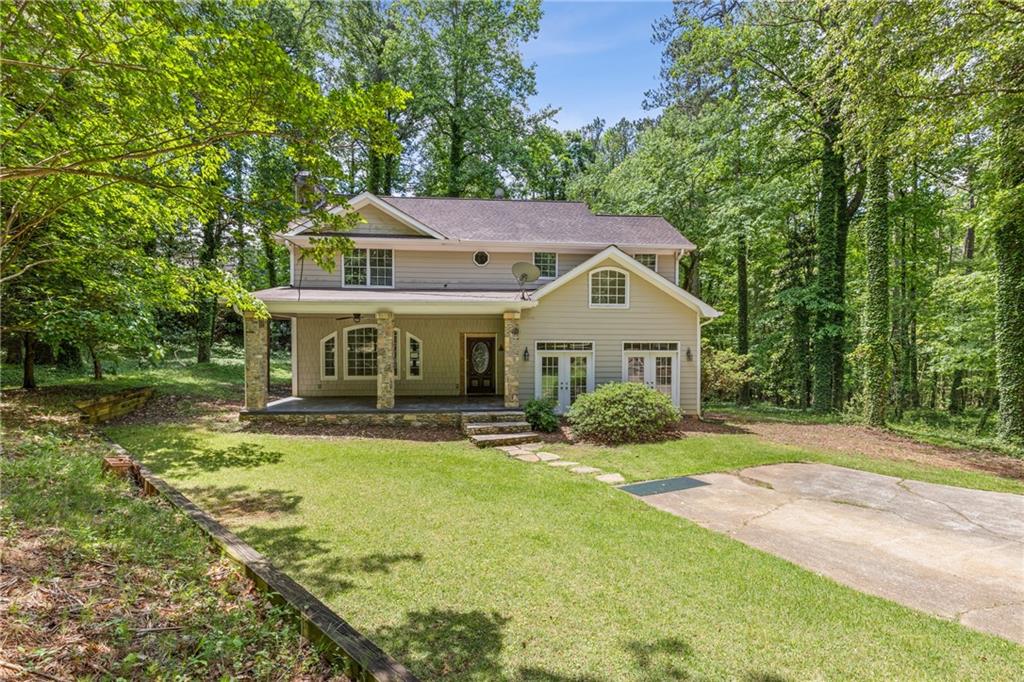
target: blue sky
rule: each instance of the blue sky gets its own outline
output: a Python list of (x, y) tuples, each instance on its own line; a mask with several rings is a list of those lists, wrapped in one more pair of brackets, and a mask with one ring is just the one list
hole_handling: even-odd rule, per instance
[(570, 2), (547, 0), (543, 5), (544, 12), (538, 37), (523, 47), (525, 60), (536, 64), (538, 94), (529, 101), (533, 110), (548, 105), (561, 108), (556, 126), (564, 130), (580, 127), (599, 115), (612, 125), (623, 117), (634, 119), (649, 114), (642, 107), (644, 93), (657, 85), (660, 65), (661, 47), (651, 43), (652, 23), (671, 12), (671, 2), (612, 1)]

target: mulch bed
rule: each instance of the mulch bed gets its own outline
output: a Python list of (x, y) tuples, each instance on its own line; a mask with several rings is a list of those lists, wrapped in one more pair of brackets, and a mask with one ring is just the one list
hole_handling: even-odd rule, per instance
[[(1024, 460), (988, 451), (951, 448), (919, 442), (886, 430), (856, 425), (834, 424), (805, 424), (732, 420), (720, 426), (733, 429), (732, 433), (749, 433), (769, 441), (781, 444), (889, 460), (910, 461), (946, 468), (979, 471), (1024, 481)], [(718, 415), (708, 415), (717, 418), (725, 418)]]

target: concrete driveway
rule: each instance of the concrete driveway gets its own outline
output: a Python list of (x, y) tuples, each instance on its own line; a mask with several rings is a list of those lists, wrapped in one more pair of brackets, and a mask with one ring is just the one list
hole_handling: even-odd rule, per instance
[(790, 464), (755, 467), (736, 472), (692, 476), (708, 485), (641, 497), (653, 506), (691, 520), (852, 587), (1020, 643), (1024, 643), (1024, 496), (973, 490), (895, 478), (822, 464)]

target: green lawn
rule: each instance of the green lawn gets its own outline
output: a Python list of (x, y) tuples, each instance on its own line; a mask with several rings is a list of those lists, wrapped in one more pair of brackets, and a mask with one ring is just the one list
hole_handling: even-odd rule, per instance
[(708, 434), (661, 442), (608, 447), (585, 444), (553, 444), (545, 448), (568, 459), (620, 473), (629, 481), (641, 481), (677, 476), (738, 469), (756, 465), (798, 461), (823, 462), (902, 478), (1002, 492), (1024, 493), (1024, 482), (980, 472), (935, 467), (917, 463), (878, 459), (820, 451), (815, 451), (767, 442), (754, 435), (738, 434)]
[[(709, 678), (757, 680), (806, 679), (1010, 679), (1019, 675), (1022, 649), (1008, 642), (865, 595), (655, 509), (609, 486), (545, 466), (529, 465), (466, 444), (283, 436), (205, 431), (195, 426), (111, 428), (111, 434), (158, 472), (233, 525), (242, 536), (421, 676), (471, 680), (651, 680)], [(710, 448), (666, 459), (694, 463), (717, 448), (694, 437), (680, 445)], [(741, 465), (737, 455), (718, 453), (715, 467)], [(771, 448), (760, 448), (771, 462), (790, 454)]]
[[(122, 366), (115, 372), (109, 370), (101, 381), (94, 381), (90, 372), (85, 368), (70, 370), (54, 366), (36, 366), (36, 380), (40, 390), (31, 397), (35, 408), (68, 409), (75, 400), (128, 388), (151, 386), (156, 388), (158, 394), (207, 400), (241, 400), (244, 392), (243, 370), (244, 360), (240, 350), (219, 346), (218, 353), (210, 363), (198, 364), (190, 360), (181, 364), (168, 362), (156, 367)], [(278, 384), (290, 382), (290, 360), (285, 356), (274, 356), (271, 363), (271, 381)], [(20, 388), (22, 379), (21, 365), (5, 364), (0, 369), (3, 390)]]

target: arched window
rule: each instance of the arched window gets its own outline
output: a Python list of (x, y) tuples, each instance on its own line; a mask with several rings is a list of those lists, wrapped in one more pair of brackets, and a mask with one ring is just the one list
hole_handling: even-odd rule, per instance
[(321, 380), (337, 380), (337, 333), (334, 332), (321, 339), (320, 343), (321, 375)]
[(376, 325), (362, 325), (346, 328), (345, 333), (345, 379), (376, 378), (377, 370), (377, 330)]
[(589, 275), (589, 285), (590, 307), (595, 308), (627, 308), (629, 304), (629, 280), (626, 272), (617, 268), (607, 267), (592, 271)]
[[(345, 332), (345, 348), (344, 355), (345, 379), (372, 378), (377, 376), (377, 330), (376, 325), (361, 325), (347, 328)], [(400, 377), (401, 333), (397, 327), (394, 331), (394, 373), (395, 377)]]
[(407, 332), (406, 333), (406, 368), (407, 372), (406, 377), (410, 380), (417, 380), (422, 379), (423, 367), (423, 345), (421, 339)]

